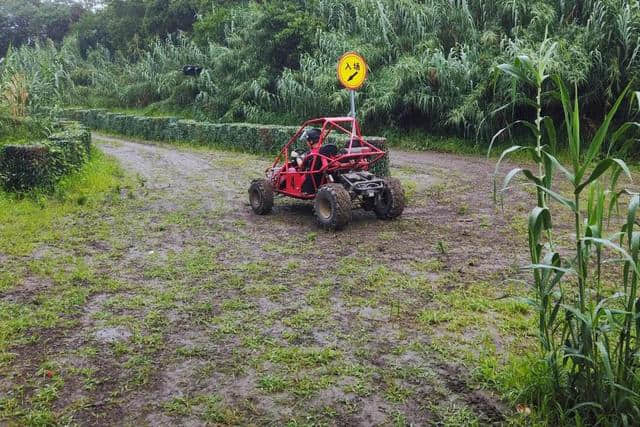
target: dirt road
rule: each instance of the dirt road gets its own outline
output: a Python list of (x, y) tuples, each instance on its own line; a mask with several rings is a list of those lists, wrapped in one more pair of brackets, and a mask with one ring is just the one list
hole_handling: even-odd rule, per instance
[[(72, 243), (41, 247), (30, 258), (60, 256), (61, 251), (82, 258), (102, 288), (89, 293), (80, 309), (69, 312), (70, 326), (39, 332), (41, 339), (16, 347), (10, 376), (0, 377), (0, 394), (20, 385), (24, 374), (36, 371), (45, 360), (65, 375), (53, 402), (56, 413), (78, 423), (174, 425), (179, 424), (459, 425), (471, 422), (498, 423), (513, 414), (477, 369), (491, 361), (498, 363), (521, 346), (528, 333), (530, 312), (508, 297), (522, 292), (522, 285), (509, 280), (526, 255), (523, 224), (529, 195), (518, 192), (510, 210), (497, 212), (490, 197), (493, 163), (484, 159), (443, 154), (391, 151), (392, 173), (403, 181), (410, 202), (403, 216), (395, 222), (378, 221), (372, 213), (358, 212), (348, 229), (333, 234), (316, 228), (311, 204), (278, 198), (272, 215), (254, 216), (248, 207), (246, 187), (269, 164), (265, 158), (231, 152), (147, 144), (95, 134), (94, 141), (105, 152), (118, 159), (125, 170), (138, 177), (138, 189), (123, 189), (118, 207), (90, 217), (67, 219), (77, 238)], [(9, 296), (15, 300), (27, 298), (18, 291)], [(36, 274), (28, 280), (45, 280)]]
[[(498, 249), (502, 243), (505, 249), (512, 247), (512, 241), (504, 239), (504, 225), (513, 218), (511, 211), (504, 214), (497, 211), (492, 199), (492, 178), (494, 171), (494, 161), (479, 157), (454, 155), (443, 153), (410, 152), (393, 150), (391, 154), (393, 175), (399, 177), (403, 182), (410, 201), (399, 223), (380, 223), (371, 212), (355, 211), (353, 226), (338, 234), (323, 235), (353, 243), (353, 252), (358, 244), (375, 241), (377, 235), (389, 229), (412, 227), (414, 232), (401, 233), (402, 246), (395, 248), (391, 246), (383, 250), (392, 261), (404, 260), (409, 261), (438, 256), (442, 251), (437, 242), (446, 243), (447, 259), (464, 263), (469, 258), (483, 259), (469, 273), (475, 273), (498, 270), (512, 263), (515, 259), (508, 259)], [(94, 139), (105, 152), (117, 158), (128, 171), (138, 174), (155, 194), (159, 204), (170, 211), (186, 204), (196, 209), (212, 209), (225, 212), (224, 220), (241, 219), (250, 223), (256, 233), (279, 234), (285, 240), (292, 234), (321, 232), (316, 227), (311, 203), (285, 199), (277, 199), (273, 215), (262, 217), (254, 216), (250, 211), (246, 190), (251, 179), (262, 176), (262, 171), (270, 164), (263, 158), (235, 153), (201, 150), (177, 149), (171, 146), (159, 146), (94, 134)]]

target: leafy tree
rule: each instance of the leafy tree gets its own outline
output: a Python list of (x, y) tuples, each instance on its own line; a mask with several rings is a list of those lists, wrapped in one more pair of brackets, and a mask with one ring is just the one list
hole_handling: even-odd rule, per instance
[(142, 29), (143, 33), (146, 37), (160, 36), (163, 37), (169, 34), (173, 34), (179, 31), (191, 31), (197, 12), (191, 1), (187, 0), (152, 0), (147, 3)]
[(322, 28), (321, 19), (307, 12), (303, 2), (293, 1), (277, 0), (255, 5), (257, 18), (249, 34), (249, 41), (256, 51), (259, 58), (275, 72), (281, 71), (285, 68), (298, 69), (300, 65), (300, 58), (301, 54), (312, 50), (316, 31)]
[(112, 51), (119, 51), (129, 54), (137, 54), (141, 47), (156, 37), (164, 38), (169, 34), (174, 34), (180, 31), (191, 31), (197, 11), (190, 0), (104, 0), (104, 7), (86, 15), (75, 27), (80, 47), (85, 56), (87, 50), (100, 44)]
[(230, 24), (232, 20), (232, 15), (231, 8), (223, 6), (218, 6), (201, 16), (193, 25), (193, 37), (201, 46), (205, 46), (209, 41), (221, 44), (225, 44), (225, 36), (226, 29)]
[(0, 56), (4, 56), (10, 45), (17, 47), (24, 43), (34, 43), (35, 41), (49, 39), (59, 42), (67, 35), (72, 24), (79, 20), (86, 10), (81, 4), (70, 1), (51, 0), (47, 1), (35, 0), (3, 0), (0, 4)]

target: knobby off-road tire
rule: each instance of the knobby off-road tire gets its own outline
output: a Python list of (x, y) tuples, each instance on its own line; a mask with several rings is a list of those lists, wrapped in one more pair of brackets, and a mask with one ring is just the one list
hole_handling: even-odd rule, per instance
[(385, 188), (381, 191), (376, 200), (374, 211), (377, 217), (384, 220), (390, 220), (399, 217), (402, 213), (405, 207), (405, 194), (402, 186), (400, 182), (397, 178), (388, 178), (384, 180), (385, 182)]
[(338, 230), (342, 228), (351, 221), (352, 215), (352, 206), (350, 194), (341, 184), (331, 183), (322, 186), (318, 191), (314, 200), (314, 211), (319, 224), (325, 229)]
[(265, 179), (259, 179), (252, 181), (249, 190), (249, 199), (252, 209), (256, 214), (263, 215), (267, 214), (272, 211), (274, 197), (273, 188), (270, 182)]

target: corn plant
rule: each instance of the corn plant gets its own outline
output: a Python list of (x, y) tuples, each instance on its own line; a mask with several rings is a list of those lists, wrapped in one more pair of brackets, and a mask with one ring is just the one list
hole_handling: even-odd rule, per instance
[[(505, 154), (526, 149), (531, 155), (532, 160), (538, 165), (538, 173), (535, 177), (538, 206), (542, 208), (546, 207), (548, 195), (544, 192), (543, 188), (550, 189), (551, 179), (554, 169), (554, 165), (545, 154), (556, 155), (556, 134), (550, 117), (542, 115), (543, 105), (543, 92), (545, 83), (549, 78), (548, 70), (553, 64), (557, 44), (546, 36), (533, 56), (522, 54), (518, 55), (512, 63), (504, 63), (497, 67), (500, 71), (513, 78), (514, 85), (524, 85), (534, 89), (535, 98), (531, 99), (527, 97), (521, 98), (516, 101), (531, 106), (535, 109), (535, 119), (533, 123), (526, 120), (518, 120), (505, 127), (496, 133), (489, 144), (489, 154), (496, 139), (516, 125), (522, 125), (529, 129), (535, 139), (536, 147), (512, 146)], [(505, 109), (512, 104), (507, 104), (498, 110)], [(497, 162), (496, 172), (501, 162)], [(494, 197), (496, 188), (494, 180)], [(543, 135), (545, 139), (546, 144), (543, 144)]]
[[(555, 399), (563, 411), (562, 417), (573, 416), (576, 422), (595, 422), (636, 424), (640, 419), (640, 359), (640, 301), (637, 288), (640, 271), (640, 232), (636, 231), (636, 216), (640, 203), (640, 195), (632, 195), (625, 222), (618, 233), (606, 236), (606, 220), (622, 193), (616, 190), (621, 174), (632, 177), (624, 160), (608, 156), (600, 157), (603, 145), (636, 124), (625, 124), (615, 131), (611, 130), (613, 120), (628, 92), (628, 86), (617, 99), (588, 144), (583, 144), (577, 90), (572, 101), (562, 79), (553, 78), (563, 107), (569, 166), (563, 165), (555, 155), (544, 149), (529, 148), (540, 171), (551, 165), (568, 184), (568, 195), (551, 174), (542, 179), (527, 168), (515, 168), (506, 175), (501, 191), (505, 191), (515, 176), (521, 174), (549, 199), (549, 203), (538, 203), (528, 217), (528, 239), (535, 296), (529, 301), (536, 310), (541, 355), (554, 379)], [(561, 208), (569, 210), (573, 224), (572, 232), (561, 234), (552, 230), (552, 217), (559, 217)], [(572, 241), (571, 247), (562, 247), (562, 253), (550, 244), (552, 235), (557, 242)], [(546, 123), (551, 134), (556, 134), (554, 122), (549, 119)], [(622, 272), (606, 267), (613, 263), (622, 264)], [(516, 150), (512, 147), (503, 152), (503, 157)], [(610, 177), (605, 187), (605, 173)], [(613, 253), (616, 258), (604, 258)]]

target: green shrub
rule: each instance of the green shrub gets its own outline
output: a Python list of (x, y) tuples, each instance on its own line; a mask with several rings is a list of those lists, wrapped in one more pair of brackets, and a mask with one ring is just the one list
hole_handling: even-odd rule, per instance
[(6, 145), (0, 149), (0, 185), (8, 191), (24, 192), (36, 188), (51, 190), (57, 181), (69, 172), (76, 170), (88, 159), (91, 148), (91, 135), (87, 128), (75, 122), (61, 122), (59, 131), (52, 134), (45, 140), (27, 145)]
[(9, 191), (22, 191), (37, 187), (47, 186), (51, 183), (50, 175), (47, 171), (51, 170), (52, 162), (48, 147), (42, 144), (34, 144), (32, 145), (10, 145), (3, 147), (0, 153), (0, 179), (5, 189)]
[(14, 118), (6, 116), (0, 116), (0, 146), (4, 145), (8, 142), (13, 143), (23, 140), (31, 139), (38, 139), (46, 137), (49, 129), (52, 125), (44, 120), (35, 120), (31, 118)]
[(152, 103), (160, 100), (157, 92), (152, 82), (140, 82), (127, 85), (120, 94), (120, 99), (124, 104), (139, 107), (144, 107)]

